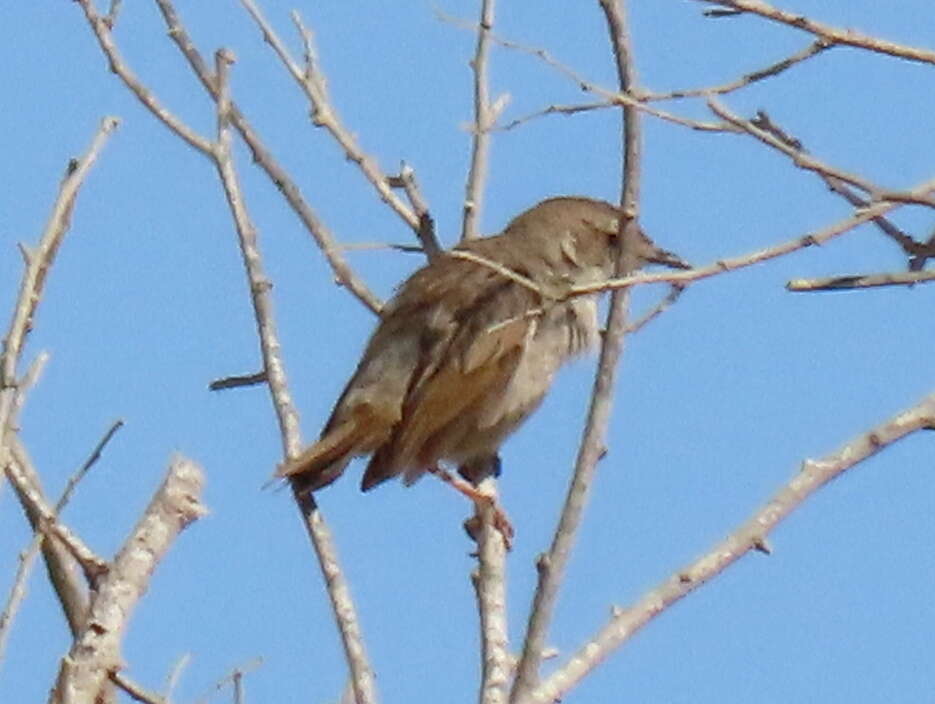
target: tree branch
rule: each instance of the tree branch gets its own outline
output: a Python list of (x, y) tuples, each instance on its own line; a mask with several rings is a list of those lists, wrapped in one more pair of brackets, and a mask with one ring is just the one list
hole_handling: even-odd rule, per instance
[(833, 277), (809, 279), (792, 279), (786, 285), (787, 290), (797, 292), (803, 292), (856, 289), (900, 285), (910, 285), (935, 281), (935, 271), (922, 271), (900, 272), (860, 275), (846, 275)]
[(819, 37), (830, 44), (850, 46), (918, 62), (935, 64), (935, 51), (913, 47), (866, 35), (851, 29), (842, 29), (812, 20), (804, 15), (786, 11), (772, 6), (762, 0), (698, 0), (707, 3), (729, 8), (738, 12), (755, 14), (769, 20), (807, 32)]
[(821, 459), (804, 461), (799, 473), (735, 531), (707, 553), (673, 575), (647, 593), (630, 608), (616, 609), (612, 618), (592, 639), (569, 658), (568, 662), (541, 684), (526, 702), (542, 704), (558, 701), (614, 650), (619, 647), (650, 621), (664, 612), (674, 603), (722, 572), (751, 550), (770, 551), (765, 539), (775, 527), (822, 487), (848, 470), (917, 430), (935, 428), (935, 393), (914, 406), (857, 437), (837, 451)]
[(496, 120), (496, 112), (491, 104), (487, 82), (487, 60), (489, 52), (490, 34), (494, 22), (495, 0), (482, 0), (481, 13), (474, 57), (470, 63), (473, 75), (474, 112), (475, 116), (472, 132), (472, 147), (470, 167), (466, 185), (463, 209), (462, 241), (478, 237), (477, 222), (483, 206), (484, 188), (488, 167), (488, 160), (490, 141), (490, 130)]
[[(612, 295), (591, 400), (573, 475), (549, 552), (539, 557), (537, 564), (539, 575), (522, 650), (510, 698), (511, 702), (522, 702), (539, 684), (539, 669), (557, 596), (580, 523), (598, 462), (606, 452), (605, 441), (610, 415), (617, 364), (622, 353), (629, 297), (627, 291), (615, 291)], [(638, 214), (641, 141), (638, 111), (631, 106), (622, 110), (623, 131), (622, 188), (621, 248), (616, 268), (619, 273), (632, 271), (635, 267), (634, 242), (639, 235)], [(608, 26), (621, 92), (628, 93), (635, 91), (637, 81), (631, 45), (621, 0), (598, 0)]]
[[(262, 257), (258, 247), (256, 229), (251, 220), (244, 201), (230, 151), (230, 122), (234, 110), (227, 90), (226, 72), (233, 58), (228, 52), (220, 51), (216, 56), (218, 83), (217, 100), (218, 122), (218, 141), (213, 150), (215, 162), (235, 224), (249, 286), (268, 386), (279, 424), (284, 455), (287, 459), (296, 458), (302, 447), (298, 414), (291, 399), (274, 318), (269, 281), (264, 272)], [(350, 669), (358, 704), (373, 704), (377, 701), (373, 675), (366, 653), (354, 605), (337, 558), (337, 552), (328, 529), (312, 497), (294, 490), (294, 496), (321, 567)]]
[(192, 461), (180, 457), (172, 460), (166, 478), (155, 494), (144, 514), (116, 556), (110, 568), (98, 583), (86, 622), (68, 654), (62, 660), (58, 679), (49, 701), (55, 704), (94, 704), (112, 674), (121, 669), (120, 644), (133, 609), (146, 590), (156, 566), (182, 530), (207, 512), (199, 500), (204, 481), (202, 469)]

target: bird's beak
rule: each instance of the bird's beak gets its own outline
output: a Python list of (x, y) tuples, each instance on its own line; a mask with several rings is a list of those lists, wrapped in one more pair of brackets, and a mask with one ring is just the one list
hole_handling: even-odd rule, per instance
[(691, 265), (687, 263), (674, 253), (658, 248), (654, 248), (652, 255), (646, 259), (650, 263), (657, 264), (675, 269), (692, 269)]

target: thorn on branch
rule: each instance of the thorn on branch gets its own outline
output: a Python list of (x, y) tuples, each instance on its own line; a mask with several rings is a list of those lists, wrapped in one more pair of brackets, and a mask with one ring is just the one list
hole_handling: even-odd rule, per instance
[(215, 391), (257, 385), (266, 383), (268, 378), (265, 370), (259, 372), (247, 375), (239, 375), (226, 377), (212, 381), (208, 387), (210, 391)]
[(752, 545), (755, 550), (767, 555), (772, 555), (772, 548), (765, 536), (755, 536), (752, 540)]

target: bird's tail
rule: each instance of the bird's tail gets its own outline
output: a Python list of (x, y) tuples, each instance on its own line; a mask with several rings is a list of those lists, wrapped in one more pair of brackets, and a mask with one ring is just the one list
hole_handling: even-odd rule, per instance
[(352, 458), (358, 454), (362, 439), (360, 429), (360, 423), (346, 422), (327, 432), (315, 443), (311, 445), (296, 457), (280, 466), (275, 477), (289, 480), (293, 487), (302, 493), (316, 491), (332, 483), (341, 475)]

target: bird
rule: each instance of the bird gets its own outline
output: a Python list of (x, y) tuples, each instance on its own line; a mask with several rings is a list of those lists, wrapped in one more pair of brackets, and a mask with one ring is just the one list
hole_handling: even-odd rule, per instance
[[(597, 346), (600, 340), (596, 295), (568, 295), (573, 287), (602, 282), (614, 274), (620, 243), (621, 209), (607, 202), (581, 196), (563, 196), (546, 199), (514, 218), (500, 234), (465, 241), (439, 254), (407, 279), (381, 311), (379, 322), (317, 441), (278, 468), (277, 476), (288, 479), (298, 492), (316, 492), (338, 479), (354, 457), (371, 456), (360, 483), (363, 492), (397, 476), (408, 486), (441, 465), (453, 464), (471, 485), (500, 472), (499, 446), (538, 408), (563, 363)], [(673, 253), (660, 249), (641, 230), (630, 246), (637, 269), (652, 264), (682, 269), (691, 267)]]

